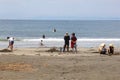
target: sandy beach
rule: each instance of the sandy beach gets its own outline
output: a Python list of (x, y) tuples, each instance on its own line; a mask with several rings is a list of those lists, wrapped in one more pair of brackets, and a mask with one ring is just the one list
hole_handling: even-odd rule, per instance
[[(69, 52), (61, 53), (63, 52), (49, 52), (50, 48), (15, 48), (13, 52), (0, 52), (0, 80), (119, 80), (120, 76), (120, 69), (119, 71), (120, 63), (120, 56), (118, 55), (114, 55), (110, 56), (106, 55), (101, 55), (97, 52), (97, 48), (78, 48), (78, 52), (77, 53)], [(58, 49), (59, 51), (59, 48)]]

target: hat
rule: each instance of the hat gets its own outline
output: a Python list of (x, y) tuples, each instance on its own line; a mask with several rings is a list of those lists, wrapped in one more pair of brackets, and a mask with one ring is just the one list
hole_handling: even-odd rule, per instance
[(75, 35), (75, 33), (72, 33), (72, 35)]
[(102, 47), (105, 46), (105, 43), (103, 43), (99, 45)]
[(68, 35), (68, 33), (67, 31), (65, 35), (69, 36)]
[(114, 47), (113, 44), (109, 44), (109, 46)]

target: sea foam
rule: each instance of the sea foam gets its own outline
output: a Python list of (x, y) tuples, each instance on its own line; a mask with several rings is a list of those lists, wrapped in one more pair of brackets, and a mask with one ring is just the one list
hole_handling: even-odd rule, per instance
[[(120, 41), (120, 39), (118, 38), (78, 38), (77, 41), (88, 41), (92, 42), (97, 41)], [(45, 39), (41, 38), (39, 39), (24, 39), (21, 41), (42, 41), (40, 40), (49, 41), (57, 41), (60, 42), (65, 40), (61, 38), (47, 38)]]

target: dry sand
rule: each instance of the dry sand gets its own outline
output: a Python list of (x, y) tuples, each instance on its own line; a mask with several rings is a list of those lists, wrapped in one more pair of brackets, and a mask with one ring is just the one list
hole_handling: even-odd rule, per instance
[(78, 53), (67, 52), (63, 53), (57, 52), (46, 52), (51, 48), (17, 48), (12, 52), (0, 52), (0, 80), (120, 80), (120, 55), (114, 55), (110, 56), (106, 55), (101, 55), (98, 53), (96, 48), (80, 48), (78, 49)]

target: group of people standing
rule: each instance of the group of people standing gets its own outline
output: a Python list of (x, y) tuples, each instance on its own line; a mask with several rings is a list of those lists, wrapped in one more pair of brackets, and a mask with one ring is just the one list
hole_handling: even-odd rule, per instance
[(76, 50), (74, 51), (77, 52), (77, 44), (76, 43), (77, 39), (74, 32), (73, 34), (72, 32), (72, 36), (70, 37), (68, 33), (67, 31), (64, 37), (64, 43), (63, 52), (65, 52), (66, 47), (68, 52), (69, 50), (69, 44), (71, 39), (71, 45), (72, 51)]
[[(74, 51), (77, 52), (77, 44), (76, 43), (77, 39), (74, 32), (73, 34), (72, 32), (71, 38), (70, 35), (68, 33), (67, 31), (64, 37), (64, 42), (63, 51), (64, 53), (66, 48), (68, 53), (69, 51), (69, 45), (71, 40), (71, 46), (73, 53)], [(105, 43), (103, 43), (99, 46), (99, 50), (100, 54), (106, 54), (108, 52), (109, 55), (112, 55), (114, 52), (114, 48), (113, 44), (109, 44), (109, 48), (107, 50)], [(12, 37), (7, 37), (7, 38), (9, 42), (8, 49), (9, 47), (12, 52), (13, 50), (14, 38)], [(41, 45), (43, 45), (43, 41), (41, 39)]]

